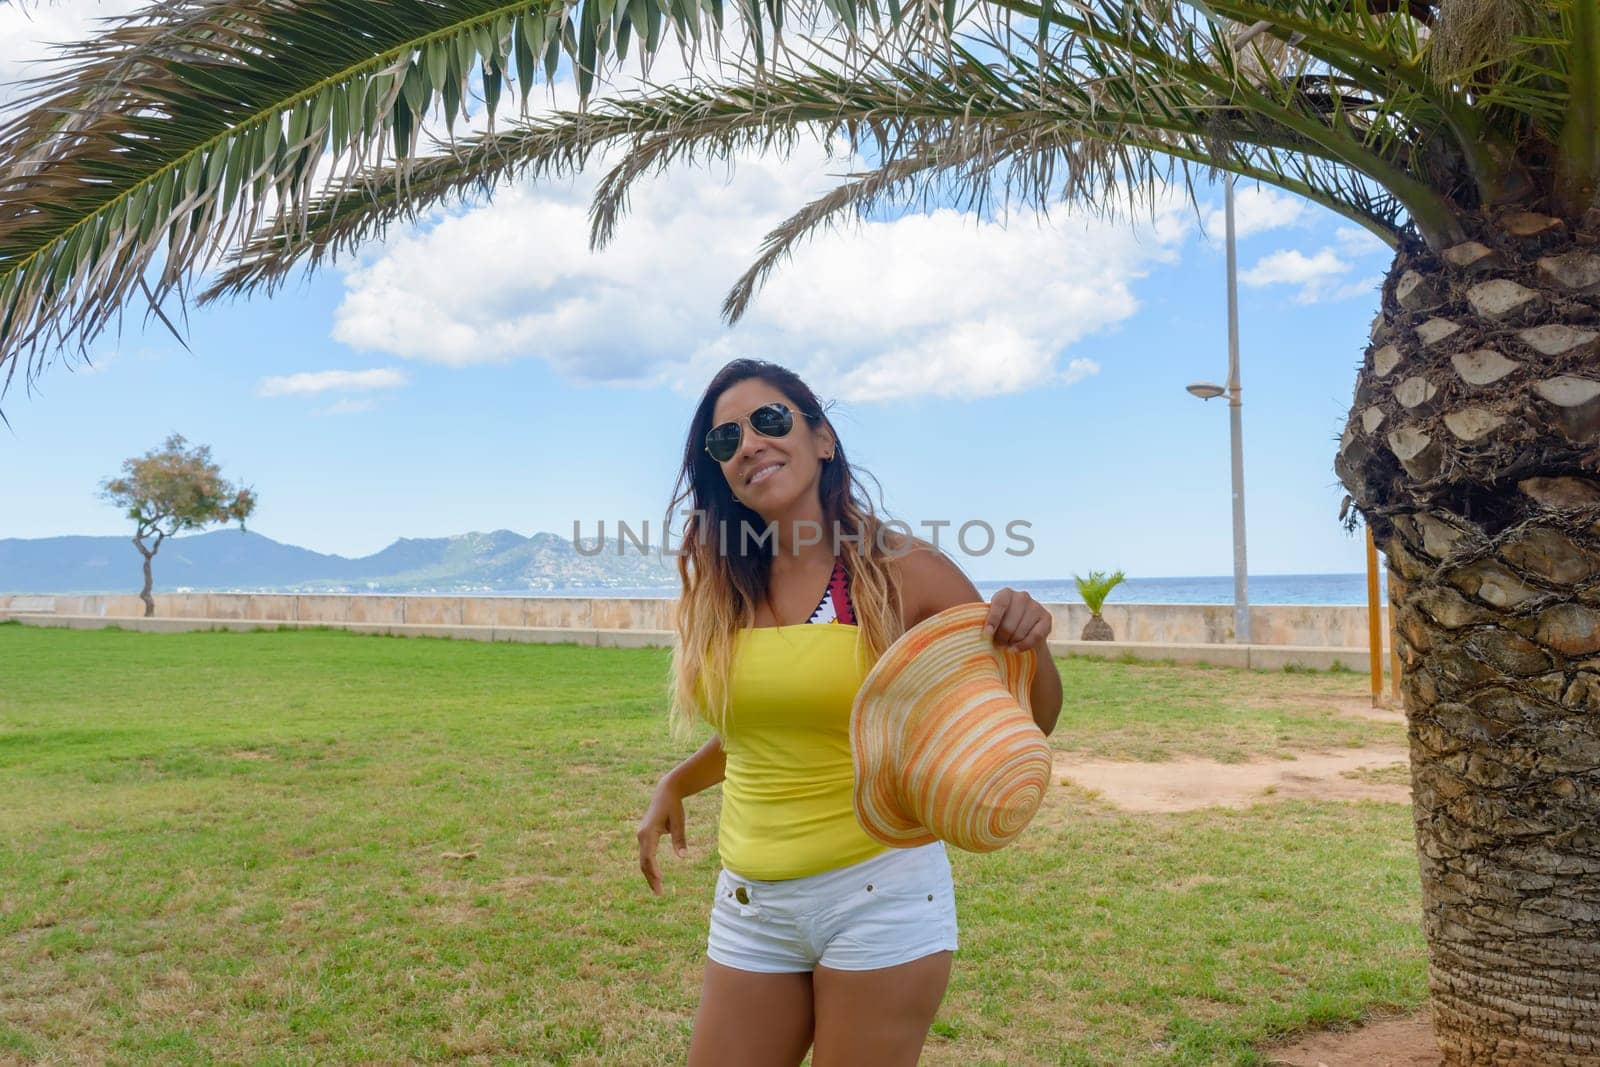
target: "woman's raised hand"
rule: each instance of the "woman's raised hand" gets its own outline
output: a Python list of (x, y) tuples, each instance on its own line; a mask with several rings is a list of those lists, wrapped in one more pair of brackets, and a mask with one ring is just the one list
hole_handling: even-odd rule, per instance
[(1048, 655), (1047, 639), (1054, 623), (1050, 612), (1026, 592), (1007, 587), (996, 591), (991, 600), (984, 630), (985, 635), (991, 635), (995, 644), (1005, 646), (1014, 651), (1032, 649), (1043, 655)]
[(680, 858), (686, 857), (685, 814), (682, 797), (666, 778), (658, 784), (637, 831), (640, 868), (652, 892), (658, 896), (662, 895), (662, 882), (657, 853), (660, 836), (670, 834), (674, 850)]

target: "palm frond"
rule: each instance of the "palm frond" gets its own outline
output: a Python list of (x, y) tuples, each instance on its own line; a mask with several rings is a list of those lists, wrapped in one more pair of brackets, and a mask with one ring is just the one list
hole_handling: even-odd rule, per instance
[(1424, 69), (1442, 87), (1464, 82), (1492, 67), (1513, 65), (1524, 53), (1527, 39), (1549, 30), (1553, 8), (1544, 0), (1439, 0), (1437, 14), (1431, 21), (1431, 35)]
[(380, 234), (415, 205), (488, 190), (512, 176), (557, 176), (575, 172), (603, 145), (625, 145), (629, 150), (598, 186), (593, 209), (593, 242), (604, 244), (624, 212), (633, 183), (676, 163), (722, 160), (750, 151), (787, 153), (807, 131), (825, 141), (842, 135), (851, 153), (875, 156), (881, 164), (809, 205), (774, 231), (724, 307), (730, 318), (739, 317), (761, 281), (806, 234), (849, 215), (862, 217), (881, 205), (943, 195), (982, 212), (995, 194), (1035, 210), (1070, 201), (1107, 211), (1125, 205), (1129, 215), (1180, 167), (1192, 201), (1192, 168), (1229, 170), (1297, 193), (1350, 218), (1393, 245), (1405, 222), (1405, 205), (1316, 142), (1251, 111), (1224, 107), (1183, 85), (1114, 77), (1076, 78), (1056, 59), (1043, 72), (1028, 58), (993, 67), (956, 41), (951, 65), (879, 62), (869, 71), (811, 64), (807, 70), (701, 87), (667, 86), (634, 98), (600, 101), (587, 112), (550, 115), (464, 143), (463, 150), (424, 161), (407, 173), (391, 168), (322, 197), (300, 237), (278, 228), (259, 234), (202, 300), (277, 286), (297, 264), (312, 270), (330, 256)]
[(438, 153), (409, 165), (374, 168), (333, 181), (305, 204), (299, 218), (278, 217), (230, 254), (228, 265), (197, 298), (202, 306), (224, 297), (275, 292), (299, 266), (309, 274), (334, 257), (383, 236), (392, 224), (417, 218), (431, 208), (476, 194), (487, 196), (498, 186), (517, 178), (558, 178), (577, 172), (597, 150), (634, 132), (632, 115), (616, 113), (607, 101), (586, 112), (557, 111), (515, 124), (500, 132), (478, 134), (457, 140)]
[[(1463, 138), (1454, 118), (1457, 108), (1418, 87), (1406, 71), (1403, 53), (1363, 50), (1347, 26), (1338, 21), (1339, 6), (1313, 7), (1319, 0), (1212, 0), (1196, 6), (1209, 17), (1193, 19), (1176, 14), (1181, 8), (1164, 0), (1146, 0), (1142, 3), (1102, 3), (1076, 17), (1057, 15), (1053, 22), (1068, 41), (1119, 66), (1137, 64), (1167, 80), (1205, 92), (1208, 97), (1293, 129), (1386, 187), (1408, 205), (1414, 223), (1434, 245), (1459, 238), (1460, 230), (1442, 193), (1458, 184), (1449, 174), (1429, 173), (1413, 150), (1426, 143), (1444, 147), (1445, 170), (1470, 170), (1467, 155), (1478, 148)], [(1305, 97), (1308, 64), (1264, 66), (1261, 51), (1235, 43), (1258, 23), (1295, 29), (1291, 41), (1315, 31), (1356, 51), (1367, 65), (1367, 78), (1354, 80), (1359, 94), (1346, 94), (1332, 78), (1323, 84), (1334, 89), (1321, 102)], [(1038, 11), (1026, 0), (1009, 0), (1017, 10)], [(1226, 6), (1230, 17), (1218, 18), (1208, 12)], [(1342, 67), (1324, 65), (1328, 73), (1339, 73)], [(1155, 7), (1156, 15), (1145, 14), (1145, 6)]]
[(1423, 231), (1441, 242), (1455, 237), (1449, 205), (1425, 178), (1446, 189), (1460, 183), (1462, 160), (1438, 157), (1443, 119), (1423, 112), (1402, 113), (1324, 74), (1307, 73), (1240, 84), (1238, 70), (1224, 58), (1208, 66), (1197, 45), (1166, 51), (1150, 40), (1132, 42), (1098, 31), (1077, 41), (1071, 54), (1005, 53), (991, 39), (975, 41), (974, 48), (1003, 58), (986, 64), (958, 41), (944, 58), (926, 64), (885, 60), (866, 68), (838, 71), (813, 65), (799, 76), (763, 76), (760, 87), (724, 87), (674, 99), (657, 98), (658, 114), (644, 123), (630, 154), (602, 181), (595, 205), (595, 242), (604, 243), (624, 208), (633, 182), (681, 159), (722, 157), (747, 145), (748, 130), (793, 125), (792, 104), (812, 113), (832, 107), (854, 150), (867, 146), (881, 159), (894, 158), (902, 146), (944, 136), (929, 125), (953, 122), (993, 128), (1027, 125), (1049, 144), (1080, 143), (1108, 158), (1125, 137), (1144, 146), (1179, 145), (1178, 155), (1202, 156), (1226, 168), (1230, 144), (1269, 148), (1339, 164), (1385, 189)]
[[(1097, 214), (1118, 215), (1124, 197), (1131, 217), (1139, 196), (1151, 197), (1180, 171), (1190, 206), (1200, 212), (1194, 189), (1195, 170), (1223, 170), (1295, 193), (1346, 216), (1394, 248), (1403, 227), (1403, 210), (1396, 200), (1344, 168), (1311, 157), (1286, 155), (1269, 148), (1252, 150), (1221, 164), (1198, 148), (1173, 141), (1145, 142), (1123, 132), (1115, 165), (1108, 165), (1091, 146), (1055, 143), (1030, 130), (1009, 143), (996, 139), (980, 146), (972, 138), (958, 137), (920, 146), (914, 154), (893, 159), (866, 173), (856, 175), (799, 210), (766, 235), (757, 257), (735, 283), (724, 300), (723, 315), (731, 323), (739, 320), (773, 271), (816, 231), (869, 218), (888, 205), (921, 207), (952, 201), (980, 211), (997, 199), (1047, 213), (1051, 203), (1035, 201), (1039, 190), (1056, 189), (1056, 200), (1087, 207)], [(1056, 168), (1066, 171), (1056, 186), (1045, 177)]]
[[(439, 115), (448, 134), (471, 106), (475, 88), (490, 115), (507, 92), (527, 103), (534, 85), (569, 65), (583, 95), (630, 49), (648, 57), (671, 37), (690, 54), (723, 26), (723, 0), (308, 0), (163, 0), (117, 20), (94, 39), (62, 49), (60, 70), (28, 83), (0, 132), (0, 359), (6, 386), (24, 359), (30, 381), (46, 355), (87, 345), (145, 284), (158, 304), (271, 218), (285, 230), (306, 224), (310, 194), (332, 174), (347, 178), (386, 161), (409, 165), (428, 116)], [(881, 11), (876, 0), (787, 0), (787, 16), (842, 20), (861, 27), (944, 12), (921, 4)], [(758, 51), (785, 3), (734, 5)]]
[(1569, 7), (1562, 37), (1568, 57), (1568, 100), (1560, 134), (1555, 169), (1554, 198), (1559, 210), (1572, 216), (1591, 211), (1600, 213), (1600, 12), (1595, 5), (1578, 0)]
[(1500, 203), (1527, 196), (1536, 183), (1524, 158), (1552, 140), (1570, 90), (1555, 58), (1537, 44), (1541, 38), (1561, 53), (1567, 39), (1557, 31), (1558, 0), (1204, 0), (1195, 6), (1212, 17), (1255, 26), (1352, 79), (1400, 114), (1437, 113), (1452, 134), (1451, 154), (1463, 157), (1482, 203)]
[[(638, 175), (731, 144), (780, 150), (796, 128), (843, 132), (882, 165), (918, 158), (918, 141), (949, 151), (955, 129), (979, 120), (1005, 127), (994, 144), (1050, 146), (995, 156), (1022, 173), (1071, 145), (1080, 175), (1104, 174), (1118, 153), (1164, 153), (1177, 160), (1277, 175), (1383, 223), (1393, 206), (1435, 246), (1460, 238), (1462, 214), (1511, 195), (1549, 194), (1551, 159), (1590, 159), (1598, 150), (1573, 119), (1595, 81), (1571, 20), (1588, 0), (1505, 0), (1518, 14), (1502, 19), (1487, 0), (831, 0), (751, 0), (733, 6), (756, 57), (743, 90), (593, 106), (601, 124), (584, 132), (571, 114), (455, 144), (452, 130), (476, 91), (489, 112), (505, 93), (521, 97), (568, 65), (585, 99), (603, 73), (630, 51), (652, 56), (671, 38), (689, 53), (714, 44), (724, 23), (724, 0), (162, 0), (66, 53), (66, 70), (36, 81), (0, 134), (0, 360), (7, 385), (24, 357), (31, 377), (42, 354), (85, 345), (147, 284), (156, 306), (234, 250), (246, 255), (215, 291), (241, 291), (278, 277), (270, 263), (319, 262), (451, 193), (485, 188), (548, 156), (547, 173), (565, 172), (590, 157), (572, 144), (627, 143), (634, 151), (607, 179), (595, 218), (597, 240), (608, 236)], [(848, 51), (827, 70), (779, 71), (777, 33), (809, 19), (836, 34)], [(426, 116), (440, 116), (450, 145), (442, 157), (415, 161)], [(978, 32), (962, 43), (947, 31), (967, 15)], [(1573, 187), (1600, 166), (1583, 163)], [(1389, 199), (1350, 191), (1373, 186)]]

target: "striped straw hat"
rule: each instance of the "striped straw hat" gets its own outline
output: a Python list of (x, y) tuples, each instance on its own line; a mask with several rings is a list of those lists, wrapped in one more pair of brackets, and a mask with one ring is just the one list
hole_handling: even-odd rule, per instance
[(951, 607), (919, 623), (894, 642), (869, 672), (855, 697), (850, 723), (855, 778), (854, 805), (858, 820), (868, 835), (891, 847), (913, 847), (939, 839), (968, 851), (989, 852), (1006, 845), (1022, 831), (1040, 806), (1052, 775), (1052, 758), (1043, 733), (1032, 720), (1029, 692), (1037, 664), (1034, 651), (1007, 651), (982, 632), (990, 605), (975, 602)]

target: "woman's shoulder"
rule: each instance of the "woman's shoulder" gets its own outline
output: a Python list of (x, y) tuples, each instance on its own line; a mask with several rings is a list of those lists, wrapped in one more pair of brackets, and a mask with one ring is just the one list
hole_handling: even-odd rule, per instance
[(974, 584), (954, 560), (935, 544), (913, 536), (896, 532), (893, 537), (885, 537), (886, 555), (897, 572), (904, 605), (904, 621), (907, 629), (950, 606), (983, 600)]

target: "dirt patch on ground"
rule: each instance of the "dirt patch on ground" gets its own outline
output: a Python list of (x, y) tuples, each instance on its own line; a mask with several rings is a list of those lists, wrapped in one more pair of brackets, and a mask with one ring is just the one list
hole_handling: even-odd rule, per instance
[(1276, 799), (1371, 800), (1404, 804), (1410, 802), (1409, 786), (1347, 777), (1345, 773), (1406, 763), (1407, 749), (1396, 746), (1375, 746), (1338, 753), (1303, 753), (1295, 759), (1228, 763), (1192, 757), (1152, 763), (1084, 759), (1064, 752), (1055, 757), (1056, 778), (1097, 794), (1125, 810), (1149, 813), (1179, 812), (1217, 806), (1238, 808)]
[(1407, 722), (1403, 707), (1386, 694), (1384, 707), (1373, 707), (1369, 694), (1351, 695), (1308, 693), (1282, 693), (1250, 697), (1244, 701), (1248, 705), (1261, 708), (1303, 711), (1324, 708), (1331, 710), (1339, 717), (1403, 725)]
[(1292, 1043), (1261, 1050), (1267, 1063), (1273, 1067), (1441, 1067), (1443, 1059), (1435, 1040), (1429, 1014), (1424, 1012), (1411, 1017), (1377, 1020), (1350, 1030), (1328, 1030), (1306, 1035)]
[(1349, 717), (1405, 725), (1406, 719), (1404, 709), (1398, 705), (1379, 707), (1373, 707), (1369, 696), (1363, 696), (1356, 698), (1335, 698), (1330, 701), (1340, 714)]

